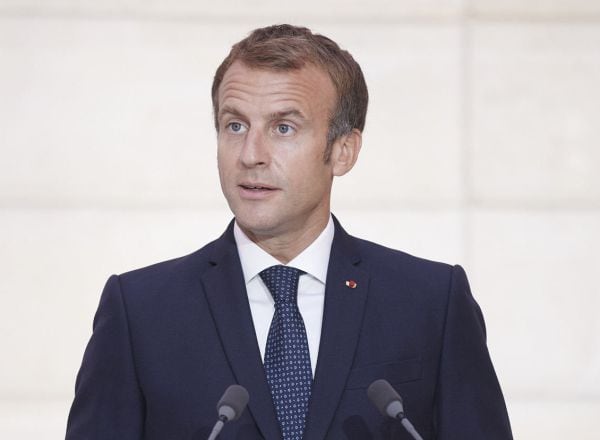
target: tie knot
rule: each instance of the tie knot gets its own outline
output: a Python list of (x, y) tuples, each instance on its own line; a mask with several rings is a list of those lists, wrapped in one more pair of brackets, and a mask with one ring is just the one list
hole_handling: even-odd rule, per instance
[(295, 304), (296, 300), (299, 278), (304, 272), (296, 268), (282, 265), (276, 265), (268, 268), (259, 273), (263, 281), (271, 293), (276, 303), (293, 302)]

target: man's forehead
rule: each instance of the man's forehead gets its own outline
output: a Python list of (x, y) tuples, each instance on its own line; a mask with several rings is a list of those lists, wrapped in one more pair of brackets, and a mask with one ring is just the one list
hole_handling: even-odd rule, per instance
[[(335, 91), (328, 75), (321, 69), (311, 65), (307, 65), (301, 69), (287, 70), (279, 70), (250, 67), (240, 62), (235, 62), (227, 71), (219, 88), (219, 98), (220, 106), (219, 113), (239, 111), (239, 106), (245, 102), (269, 101), (273, 103), (279, 102), (282, 106), (278, 111), (299, 111), (298, 106), (291, 103), (303, 105), (331, 107), (335, 101)], [(287, 105), (291, 109), (284, 109)]]

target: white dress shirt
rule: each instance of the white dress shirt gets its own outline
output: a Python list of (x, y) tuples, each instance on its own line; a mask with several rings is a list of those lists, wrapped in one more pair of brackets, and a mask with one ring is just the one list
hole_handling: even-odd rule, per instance
[[(320, 341), (324, 303), (326, 277), (334, 232), (333, 222), (330, 215), (328, 224), (318, 237), (303, 251), (291, 261), (287, 265), (301, 270), (306, 273), (300, 276), (298, 288), (298, 306), (305, 325), (310, 355), (312, 372), (314, 377)], [(282, 263), (252, 242), (235, 222), (234, 229), (234, 235), (245, 281), (250, 308), (258, 343), (263, 361), (265, 353), (268, 334), (274, 311), (274, 301), (271, 294), (259, 275), (262, 270)]]

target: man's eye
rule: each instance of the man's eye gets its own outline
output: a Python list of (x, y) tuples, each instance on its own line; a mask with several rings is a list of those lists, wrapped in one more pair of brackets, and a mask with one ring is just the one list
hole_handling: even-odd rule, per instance
[(278, 124), (276, 129), (279, 134), (286, 135), (292, 133), (293, 129), (290, 125), (286, 124)]
[(228, 128), (233, 132), (235, 133), (239, 133), (243, 128), (242, 124), (238, 122), (232, 122), (228, 124)]

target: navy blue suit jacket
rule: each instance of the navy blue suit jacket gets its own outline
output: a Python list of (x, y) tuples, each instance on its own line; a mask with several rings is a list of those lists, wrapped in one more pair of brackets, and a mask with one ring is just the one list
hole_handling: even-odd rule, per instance
[[(504, 401), (486, 346), (484, 322), (479, 308), (473, 298), (463, 269), (421, 259), (349, 236), (337, 222), (328, 269), (321, 340), (304, 440), (383, 439), (410, 439), (398, 421), (383, 418), (368, 400), (365, 389), (376, 379), (386, 378), (404, 398), (406, 414), (425, 439), (465, 439), (506, 440), (512, 438)], [(224, 440), (281, 439), (257, 342), (231, 224), (222, 237), (190, 255), (110, 278), (106, 284), (94, 322), (94, 330), (77, 377), (76, 392), (67, 427), (67, 440), (168, 440), (205, 440), (216, 420), (216, 403), (228, 385), (238, 383), (249, 389), (250, 403), (240, 419), (225, 426), (220, 437)], [(355, 280), (356, 288), (346, 287), (346, 280)]]

